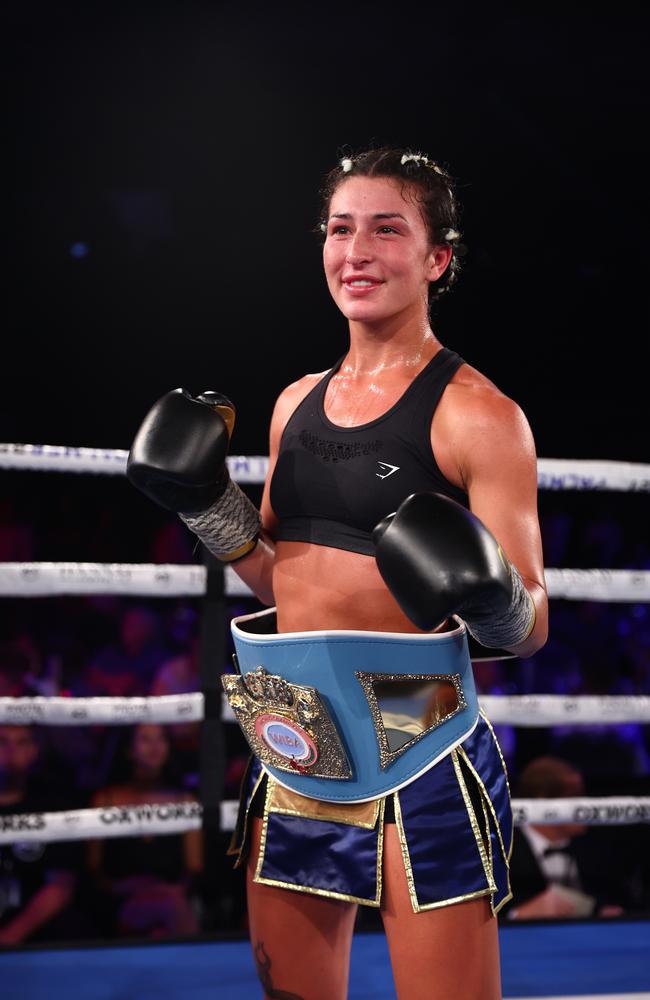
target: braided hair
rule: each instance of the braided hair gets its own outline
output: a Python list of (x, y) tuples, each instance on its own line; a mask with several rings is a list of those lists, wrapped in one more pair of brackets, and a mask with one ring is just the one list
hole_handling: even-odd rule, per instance
[(429, 305), (446, 293), (456, 281), (460, 268), (459, 256), (464, 252), (458, 229), (459, 208), (453, 189), (453, 179), (447, 171), (428, 156), (408, 150), (389, 147), (365, 150), (352, 157), (345, 157), (326, 175), (321, 191), (322, 202), (320, 232), (326, 233), (331, 200), (338, 186), (349, 177), (356, 176), (376, 178), (392, 178), (402, 183), (402, 194), (406, 187), (414, 194), (421, 211), (432, 245), (448, 245), (453, 250), (449, 265), (438, 279), (429, 284)]

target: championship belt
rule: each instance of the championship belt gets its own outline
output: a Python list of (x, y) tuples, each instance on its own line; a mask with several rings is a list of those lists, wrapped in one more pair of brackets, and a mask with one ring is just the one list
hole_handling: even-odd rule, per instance
[(261, 612), (233, 619), (231, 626), (236, 651), (235, 662), (239, 673), (223, 675), (222, 682), (231, 707), (253, 752), (260, 758), (265, 769), (283, 786), (308, 797), (335, 802), (361, 802), (383, 796), (411, 782), (449, 753), (471, 733), (477, 723), (479, 709), (464, 624), (457, 618), (449, 632), (418, 634), (343, 630), (277, 633), (275, 607)]

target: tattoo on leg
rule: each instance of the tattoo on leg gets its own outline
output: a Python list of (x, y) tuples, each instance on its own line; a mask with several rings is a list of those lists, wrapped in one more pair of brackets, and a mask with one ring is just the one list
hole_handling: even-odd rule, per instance
[(254, 947), (254, 957), (257, 970), (257, 974), (267, 996), (272, 1000), (305, 1000), (297, 994), (278, 989), (273, 986), (270, 970), (272, 962), (265, 950), (263, 941), (259, 940)]

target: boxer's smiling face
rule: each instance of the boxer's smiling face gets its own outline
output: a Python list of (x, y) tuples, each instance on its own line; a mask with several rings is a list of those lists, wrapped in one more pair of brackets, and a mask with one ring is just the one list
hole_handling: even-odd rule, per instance
[(324, 250), (324, 267), (330, 293), (343, 314), (351, 321), (375, 323), (395, 317), (399, 313), (422, 309), (426, 316), (429, 282), (438, 278), (448, 264), (450, 253), (447, 247), (432, 247), (424, 220), (414, 195), (409, 188), (389, 178), (351, 177), (340, 184), (331, 199)]

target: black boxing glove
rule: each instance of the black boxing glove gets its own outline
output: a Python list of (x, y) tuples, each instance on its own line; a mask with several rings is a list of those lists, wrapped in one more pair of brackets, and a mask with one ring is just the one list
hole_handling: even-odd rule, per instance
[(231, 428), (234, 422), (234, 407), (226, 397), (207, 392), (195, 398), (183, 389), (176, 389), (163, 395), (149, 410), (134, 439), (128, 457), (126, 474), (130, 482), (155, 502), (169, 510), (180, 513), (206, 510), (224, 492), (228, 479), (226, 460), (230, 436), (225, 416), (230, 416)]
[(161, 506), (178, 513), (191, 530), (198, 535), (211, 552), (224, 561), (232, 561), (248, 553), (255, 546), (260, 528), (260, 514), (243, 491), (230, 479), (226, 459), (235, 419), (235, 407), (225, 396), (208, 390), (195, 398), (184, 389), (176, 389), (164, 395), (153, 405), (136, 434), (127, 460), (127, 477), (132, 484)]
[(409, 496), (394, 513), (383, 519), (373, 531), (378, 568), (389, 589), (406, 615), (421, 629), (430, 631), (455, 612), (462, 617), (472, 635), (485, 646), (509, 648), (523, 642), (533, 629), (535, 622), (535, 606), (516, 569), (507, 559), (496, 539), (476, 516), (453, 500), (436, 493), (422, 493)]

